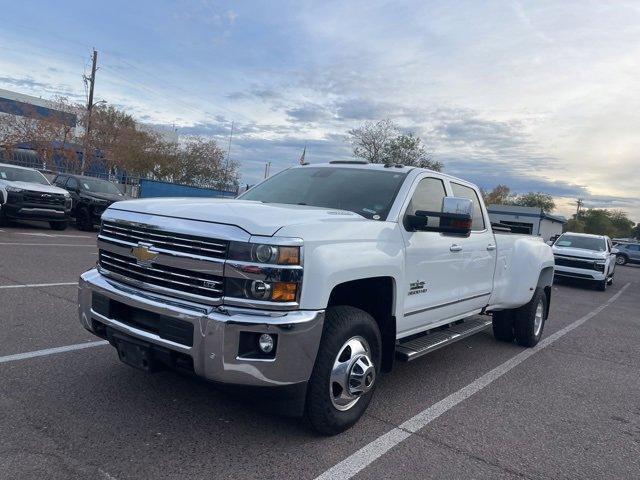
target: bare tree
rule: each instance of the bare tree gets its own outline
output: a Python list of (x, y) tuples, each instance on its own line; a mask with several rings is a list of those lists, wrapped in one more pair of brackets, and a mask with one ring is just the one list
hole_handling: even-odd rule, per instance
[(350, 142), (353, 148), (353, 156), (367, 160), (371, 163), (400, 164), (441, 171), (443, 167), (442, 163), (435, 161), (421, 139), (412, 133), (402, 133), (397, 125), (387, 118), (376, 122), (365, 122), (359, 127), (348, 131)]
[(383, 152), (388, 142), (399, 134), (397, 126), (390, 119), (384, 119), (377, 122), (365, 122), (359, 127), (348, 131), (349, 140), (353, 148), (353, 156), (364, 159), (372, 163), (384, 163), (384, 156)]

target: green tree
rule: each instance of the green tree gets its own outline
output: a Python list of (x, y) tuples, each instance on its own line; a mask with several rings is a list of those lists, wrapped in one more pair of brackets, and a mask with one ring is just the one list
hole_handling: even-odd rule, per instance
[(510, 188), (502, 184), (500, 184), (495, 187), (490, 192), (482, 191), (485, 204), (488, 205), (494, 204), (498, 205), (502, 205), (507, 204), (511, 196)]
[(587, 233), (602, 235), (607, 235), (611, 237), (629, 237), (634, 235), (634, 223), (628, 219), (626, 213), (620, 210), (599, 209), (591, 208), (581, 213), (579, 219), (584, 225), (584, 232)]
[(541, 192), (529, 192), (529, 193), (518, 195), (510, 200), (510, 204), (515, 205), (541, 208), (544, 213), (549, 213), (555, 210), (555, 203), (552, 196)]
[(634, 226), (634, 222), (629, 219), (624, 211), (620, 210), (609, 210), (609, 217), (612, 223), (615, 230), (615, 236), (617, 237), (626, 238), (632, 236)]
[(572, 218), (568, 220), (564, 227), (563, 231), (567, 232), (584, 233), (585, 231), (585, 223), (581, 220), (577, 219), (575, 213)]
[(592, 208), (583, 213), (581, 217), (585, 224), (585, 233), (601, 235), (615, 236), (615, 229), (609, 215), (609, 211), (602, 209), (598, 209)]

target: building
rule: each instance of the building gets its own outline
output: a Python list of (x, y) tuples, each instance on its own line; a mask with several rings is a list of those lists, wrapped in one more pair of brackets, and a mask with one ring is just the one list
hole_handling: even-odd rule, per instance
[(535, 207), (530, 207), (492, 204), (488, 206), (488, 210), (490, 217), (492, 223), (499, 223), (510, 227), (513, 233), (521, 233), (540, 236), (547, 242), (552, 236), (561, 234), (564, 226), (567, 221), (565, 217), (557, 215), (553, 215), (543, 212), (541, 208)]
[(46, 119), (51, 119), (64, 124), (70, 127), (77, 127), (77, 117), (75, 114), (58, 110), (53, 102), (47, 100), (2, 89), (0, 89), (0, 114), (4, 114)]

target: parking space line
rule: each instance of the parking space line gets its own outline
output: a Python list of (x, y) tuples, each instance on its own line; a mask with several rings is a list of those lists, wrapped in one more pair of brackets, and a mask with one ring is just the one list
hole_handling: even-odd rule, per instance
[(393, 448), (423, 428), (448, 411), (495, 381), (536, 353), (552, 344), (565, 335), (595, 316), (612, 303), (616, 301), (632, 283), (627, 283), (605, 303), (543, 340), (535, 347), (523, 351), (464, 387), (424, 410), (403, 423), (372, 441), (339, 463), (319, 475), (315, 480), (344, 479), (351, 478)]
[(0, 364), (38, 357), (45, 356), (78, 350), (107, 345), (108, 341), (102, 340), (101, 341), (97, 341), (52, 348), (17, 354), (0, 357)]
[(74, 282), (54, 283), (32, 284), (26, 284), (4, 285), (0, 285), (0, 289), (5, 289), (28, 288), (37, 288), (41, 287), (62, 286), (77, 286), (79, 282)]
[(0, 245), (6, 245), (29, 246), (50, 246), (73, 247), (91, 247), (95, 248), (97, 246), (94, 244), (90, 245), (74, 244), (67, 244), (45, 243), (32, 243), (10, 242), (0, 242)]
[(62, 234), (39, 233), (27, 233), (19, 232), (16, 234), (21, 235), (32, 236), (45, 237), (49, 237), (54, 238), (58, 237), (79, 238), (85, 238), (89, 239), (91, 238), (95, 238), (95, 236), (89, 235), (84, 235)]

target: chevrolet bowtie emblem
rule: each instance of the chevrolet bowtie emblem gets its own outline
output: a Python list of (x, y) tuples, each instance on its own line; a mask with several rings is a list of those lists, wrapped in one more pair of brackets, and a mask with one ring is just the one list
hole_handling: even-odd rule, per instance
[(138, 264), (149, 266), (158, 255), (157, 253), (150, 251), (151, 244), (147, 244), (139, 243), (138, 246), (132, 248), (131, 253), (136, 259)]

